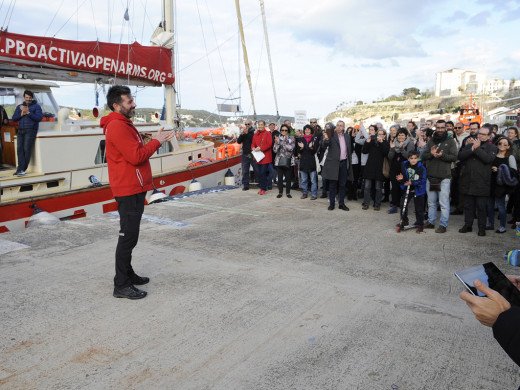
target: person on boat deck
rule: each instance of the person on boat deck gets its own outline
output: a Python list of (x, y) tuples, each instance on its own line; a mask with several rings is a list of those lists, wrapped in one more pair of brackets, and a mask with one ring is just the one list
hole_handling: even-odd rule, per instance
[(250, 167), (252, 166), (256, 176), (258, 176), (257, 171), (257, 165), (252, 156), (251, 151), (251, 146), (255, 130), (252, 125), (252, 121), (248, 119), (244, 124), (244, 128), (237, 140), (237, 144), (242, 144), (242, 154), (241, 161), (242, 177), (243, 191), (249, 190), (250, 178)]
[(163, 143), (171, 140), (174, 136), (174, 132), (163, 132), (163, 127), (156, 133), (151, 141), (144, 145), (142, 137), (130, 119), (135, 115), (135, 103), (128, 87), (114, 84), (107, 93), (107, 105), (113, 112), (102, 118), (100, 122), (106, 141), (106, 157), (108, 168), (109, 180), (114, 197), (118, 204), (118, 210), (120, 218), (120, 230), (115, 255), (115, 271), (113, 296), (117, 298), (142, 299), (148, 294), (144, 291), (138, 289), (133, 285), (142, 285), (149, 282), (149, 277), (139, 277), (134, 271), (131, 264), (132, 252), (138, 241), (141, 217), (144, 209), (146, 192), (153, 189), (151, 165), (149, 159)]
[(17, 106), (12, 118), (13, 121), (18, 121), (17, 142), (17, 151), (18, 165), (14, 176), (22, 176), (26, 175), (26, 171), (30, 161), (32, 149), (34, 145), (39, 126), (39, 122), (42, 120), (43, 116), (41, 108), (34, 99), (34, 95), (32, 91), (26, 90), (24, 92), (24, 103)]
[(260, 186), (260, 190), (258, 193), (263, 196), (267, 191), (268, 167), (272, 160), (272, 154), (271, 150), (272, 142), (272, 137), (270, 132), (266, 130), (265, 121), (261, 120), (257, 123), (258, 129), (253, 138), (252, 146), (252, 150), (258, 152), (260, 151), (264, 153), (264, 157), (259, 161), (257, 161), (258, 167), (258, 181)]
[[(7, 125), (9, 123), (9, 119), (7, 114), (3, 106), (1, 104), (0, 107), (0, 130), (3, 125)], [(0, 143), (0, 167), (2, 167), (3, 166), (2, 161), (2, 157), (3, 151), (1, 141)]]

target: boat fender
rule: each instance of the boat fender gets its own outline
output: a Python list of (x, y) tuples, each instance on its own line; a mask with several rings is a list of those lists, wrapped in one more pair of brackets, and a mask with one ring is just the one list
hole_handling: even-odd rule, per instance
[(40, 209), (34, 204), (33, 206), (34, 210), (33, 214), (28, 221), (26, 226), (27, 228), (32, 227), (46, 225), (51, 225), (59, 223), (61, 221), (57, 217), (47, 212)]
[(148, 204), (159, 203), (163, 201), (163, 199), (167, 197), (164, 193), (154, 188), (152, 195), (150, 197)]
[(68, 108), (64, 107), (58, 111), (57, 118), (56, 129), (59, 129), (65, 123), (68, 118), (70, 114), (70, 110)]
[(224, 183), (225, 185), (234, 186), (235, 184), (235, 178), (231, 170), (230, 171), (229, 167), (225, 175)]
[(195, 179), (194, 178), (190, 184), (189, 183), (188, 192), (190, 192), (202, 190), (202, 184)]

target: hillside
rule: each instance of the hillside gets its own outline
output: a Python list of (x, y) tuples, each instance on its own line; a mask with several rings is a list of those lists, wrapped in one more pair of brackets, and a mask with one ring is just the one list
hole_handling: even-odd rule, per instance
[[(424, 118), (440, 115), (453, 114), (458, 113), (459, 107), (470, 102), (470, 96), (462, 96), (460, 97), (432, 97), (425, 99), (409, 99), (398, 101), (378, 102), (341, 108), (329, 114), (325, 117), (325, 121), (331, 121), (342, 118), (354, 123), (371, 118), (378, 117), (387, 122), (392, 122), (399, 119)], [(506, 106), (507, 107), (520, 103), (520, 91), (513, 91), (498, 98), (494, 97), (476, 97), (475, 99), (478, 105), (486, 112), (498, 107)], [(514, 98), (515, 99), (502, 102), (496, 100)]]

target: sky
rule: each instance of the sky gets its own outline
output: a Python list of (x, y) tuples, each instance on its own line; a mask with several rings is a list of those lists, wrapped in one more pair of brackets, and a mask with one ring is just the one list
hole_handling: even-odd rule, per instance
[[(516, 26), (520, 18), (520, 3), (516, 1), (490, 0), (465, 1), (425, 0), (418, 2), (407, 0), (382, 1), (378, 0), (264, 0), (278, 106), (280, 115), (294, 116), (294, 110), (306, 110), (308, 117), (324, 117), (343, 102), (370, 101), (401, 93), (404, 88), (414, 87), (433, 90), (436, 72), (457, 68), (487, 73), (488, 78), (520, 79), (520, 49), (516, 43)], [(202, 109), (217, 113), (217, 103), (233, 103), (224, 98), (241, 96), (241, 105), (245, 115), (253, 112), (239, 41), (235, 3), (231, 0), (192, 0), (176, 2), (177, 51), (175, 55), (177, 88), (182, 109)], [(49, 0), (45, 1), (17, 0), (12, 14), (9, 7), (15, 0), (1, 0), (0, 5), (0, 25), (13, 33), (71, 39), (129, 43), (135, 40), (144, 45), (148, 44), (153, 31), (161, 19), (160, 0)], [(259, 0), (241, 0), (240, 4), (257, 114), (276, 114)], [(63, 86), (54, 92), (59, 104), (85, 108), (94, 107), (94, 85), (59, 84)], [(137, 107), (163, 107), (162, 88), (135, 89)], [(123, 17), (127, 5), (130, 19), (127, 23)]]

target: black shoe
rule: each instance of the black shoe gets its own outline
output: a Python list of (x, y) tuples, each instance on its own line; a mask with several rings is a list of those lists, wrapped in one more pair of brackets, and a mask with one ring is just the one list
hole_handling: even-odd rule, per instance
[(472, 227), (467, 225), (464, 225), (460, 230), (459, 228), (459, 233), (463, 233), (472, 232)]
[(344, 204), (340, 204), (338, 208), (345, 211), (349, 211), (349, 208)]
[(249, 187), (245, 187), (241, 190), (246, 191), (250, 190), (249, 189)]
[(328, 198), (328, 194), (326, 193), (321, 193), (323, 194), (319, 197), (323, 199), (324, 198)]
[(479, 229), (478, 234), (478, 236), (486, 236), (486, 234), (485, 229)]
[(134, 276), (130, 278), (133, 285), (142, 285), (146, 284), (151, 280), (147, 277), (143, 277), (136, 275), (134, 275)]
[(292, 195), (289, 193), (286, 194), (287, 198), (292, 198)]
[(336, 205), (329, 205), (328, 210), (330, 211), (334, 210), (335, 206)]
[(485, 230), (494, 230), (494, 226), (487, 226), (486, 225)]
[(268, 186), (267, 188), (268, 190), (272, 190), (272, 186)]
[(127, 287), (119, 289), (120, 288), (114, 287), (114, 289), (113, 296), (117, 298), (126, 298), (134, 300), (139, 299), (146, 297), (147, 293), (147, 292), (138, 289), (132, 285)]
[(277, 198), (281, 198), (283, 195), (284, 194), (280, 193), (277, 195)]

